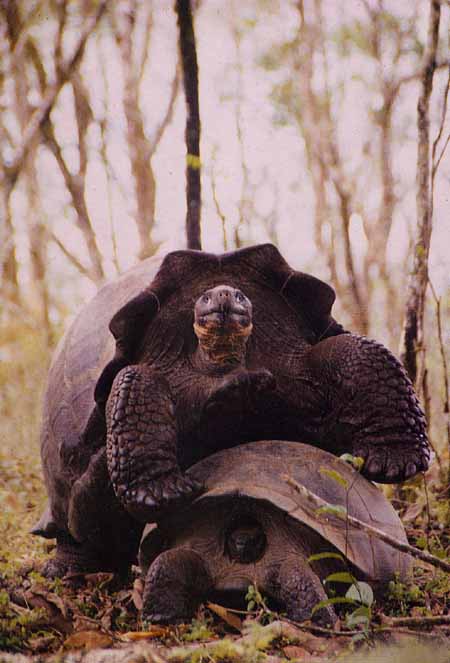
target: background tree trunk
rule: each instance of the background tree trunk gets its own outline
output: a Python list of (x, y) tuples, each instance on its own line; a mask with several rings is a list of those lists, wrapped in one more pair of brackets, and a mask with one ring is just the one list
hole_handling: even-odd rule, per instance
[(417, 112), (418, 141), (416, 185), (417, 231), (413, 254), (413, 265), (409, 283), (404, 324), (402, 337), (401, 358), (411, 379), (419, 387), (418, 353), (424, 354), (424, 339), (423, 328), (425, 295), (428, 282), (428, 260), (432, 227), (430, 172), (430, 151), (429, 110), (437, 52), (441, 9), (440, 0), (431, 0), (429, 18), (426, 49), (424, 54), (420, 96), (418, 101)]
[(200, 124), (198, 88), (198, 69), (195, 37), (190, 0), (176, 0), (176, 10), (178, 18), (179, 32), (179, 45), (181, 57), (187, 116), (186, 123), (185, 137), (187, 152), (186, 175), (186, 195), (187, 211), (186, 222), (187, 246), (191, 249), (201, 249), (201, 229), (200, 225), (201, 201)]

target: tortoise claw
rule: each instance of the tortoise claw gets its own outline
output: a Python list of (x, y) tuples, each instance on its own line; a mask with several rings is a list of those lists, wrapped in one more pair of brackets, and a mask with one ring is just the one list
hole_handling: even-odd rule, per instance
[(361, 473), (368, 479), (381, 483), (399, 483), (412, 477), (419, 472), (427, 469), (429, 462), (429, 455), (426, 448), (420, 445), (394, 444), (389, 445), (370, 445), (355, 448), (353, 454), (364, 458), (365, 462)]
[(126, 505), (127, 510), (137, 519), (144, 522), (154, 522), (160, 519), (162, 515), (186, 504), (193, 500), (202, 490), (201, 484), (186, 476), (178, 474), (169, 474), (149, 482), (137, 492), (137, 496), (134, 500), (131, 496)]

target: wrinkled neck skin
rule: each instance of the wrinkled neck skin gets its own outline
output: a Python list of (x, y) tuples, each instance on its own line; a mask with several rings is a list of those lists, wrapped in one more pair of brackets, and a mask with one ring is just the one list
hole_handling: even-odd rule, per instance
[(194, 328), (198, 341), (198, 345), (193, 358), (194, 365), (200, 370), (212, 373), (226, 373), (238, 367), (245, 367), (246, 351), (246, 344), (251, 331), (251, 326), (241, 332), (225, 333), (222, 331), (213, 330), (194, 324)]

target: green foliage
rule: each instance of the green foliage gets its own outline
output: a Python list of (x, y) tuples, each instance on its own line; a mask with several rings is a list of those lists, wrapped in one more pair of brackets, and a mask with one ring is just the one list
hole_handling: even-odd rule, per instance
[(247, 602), (247, 609), (250, 613), (257, 607), (262, 607), (264, 603), (262, 596), (256, 586), (250, 585), (246, 594), (245, 599)]
[(39, 609), (31, 610), (24, 609), (20, 614), (11, 604), (8, 593), (2, 589), (0, 592), (0, 651), (3, 650), (21, 651), (26, 641), (30, 638), (33, 633), (40, 629), (45, 621), (45, 612)]
[(357, 471), (361, 471), (363, 467), (365, 462), (363, 458), (359, 456), (355, 456), (349, 453), (345, 453), (340, 456), (340, 459), (346, 462), (354, 467)]
[(364, 605), (368, 607), (371, 607), (374, 601), (374, 595), (373, 591), (371, 587), (368, 583), (361, 581), (354, 581), (346, 593), (346, 597), (351, 599)]
[(363, 53), (371, 57), (375, 57), (374, 46), (370, 38), (370, 34), (368, 30), (367, 24), (359, 20), (354, 20), (353, 22), (342, 25), (332, 34), (332, 39), (337, 47), (340, 57), (348, 57), (354, 48)]
[(211, 625), (208, 619), (205, 618), (201, 620), (199, 619), (193, 619), (188, 630), (182, 636), (182, 640), (189, 642), (193, 642), (210, 639), (214, 637), (214, 633), (211, 629)]
[(179, 647), (173, 649), (168, 656), (169, 661), (183, 661), (187, 663), (217, 663), (221, 662), (258, 663), (266, 658), (263, 652), (268, 649), (279, 636), (279, 630), (268, 626), (264, 627), (257, 622), (251, 622), (245, 630), (244, 637), (236, 641), (228, 637), (223, 638), (219, 641), (209, 642), (195, 649)]
[(256, 612), (256, 616), (260, 624), (267, 624), (274, 619), (275, 615), (268, 607), (265, 599), (255, 585), (249, 585), (245, 599), (247, 602), (247, 610), (250, 612)]
[(346, 489), (348, 488), (348, 482), (338, 471), (327, 469), (329, 468), (320, 467), (319, 470), (320, 473), (328, 477)]
[(388, 595), (389, 607), (391, 614), (406, 613), (410, 607), (417, 605), (423, 605), (425, 596), (423, 590), (414, 581), (406, 582), (402, 582), (397, 579), (390, 582), (388, 588)]
[(312, 616), (319, 610), (325, 607), (330, 605), (334, 605), (349, 604), (354, 605), (355, 601), (353, 599), (342, 596), (335, 596), (322, 600), (316, 604), (314, 606), (311, 612)]
[(310, 556), (309, 556), (307, 561), (310, 563), (312, 562), (330, 558), (331, 559), (337, 559), (343, 562), (345, 562), (344, 558), (341, 554), (333, 552), (320, 552), (322, 553), (317, 553)]
[(334, 515), (342, 519), (345, 519), (347, 515), (347, 509), (342, 505), (333, 505), (329, 504), (320, 507), (316, 510), (316, 514), (320, 516), (322, 514), (327, 514)]
[(336, 572), (329, 575), (325, 578), (324, 583), (325, 584), (332, 582), (336, 582), (343, 583), (353, 584), (355, 580), (354, 576), (350, 573), (345, 571), (346, 572)]
[(290, 61), (298, 46), (295, 40), (293, 41), (287, 41), (272, 45), (270, 49), (265, 52), (257, 61), (257, 65), (258, 65), (267, 71), (275, 71), (279, 69)]

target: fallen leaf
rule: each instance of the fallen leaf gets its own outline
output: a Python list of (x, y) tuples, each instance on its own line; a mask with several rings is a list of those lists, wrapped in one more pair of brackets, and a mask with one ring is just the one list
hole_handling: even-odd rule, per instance
[(85, 631), (78, 631), (70, 636), (64, 641), (63, 646), (66, 649), (82, 649), (89, 650), (97, 648), (104, 648), (109, 647), (114, 643), (111, 637), (98, 631), (87, 630)]
[(68, 618), (68, 612), (67, 607), (65, 603), (61, 597), (54, 593), (50, 592), (43, 587), (38, 585), (33, 585), (31, 589), (27, 590), (34, 595), (37, 595), (42, 597), (49, 603), (53, 604), (61, 613), (64, 618)]
[(164, 637), (169, 634), (169, 629), (165, 627), (154, 625), (156, 626), (149, 626), (146, 631), (128, 632), (119, 635), (120, 639), (126, 641), (136, 641), (154, 638)]
[(302, 647), (293, 645), (290, 645), (283, 648), (283, 652), (288, 659), (294, 659), (307, 662), (311, 661), (313, 658), (307, 650)]
[(410, 522), (414, 521), (417, 516), (420, 515), (425, 505), (420, 502), (413, 503), (409, 505), (405, 512), (402, 516), (402, 522)]
[(206, 607), (217, 615), (222, 619), (230, 626), (235, 629), (239, 632), (243, 632), (242, 631), (243, 624), (241, 619), (234, 613), (230, 611), (226, 608), (218, 604), (212, 603), (207, 603)]
[(111, 583), (114, 578), (114, 574), (110, 572), (98, 572), (96, 573), (89, 573), (85, 574), (85, 579), (87, 583), (91, 585), (105, 587)]
[(24, 594), (27, 604), (33, 608), (39, 608), (45, 611), (46, 615), (46, 623), (52, 626), (62, 633), (66, 634), (71, 633), (73, 629), (71, 621), (63, 615), (52, 600), (49, 600), (49, 595), (44, 593), (27, 590)]
[(136, 579), (133, 584), (133, 589), (131, 593), (131, 597), (134, 604), (137, 610), (141, 611), (143, 607), (143, 595), (144, 585), (141, 579)]
[(43, 652), (47, 650), (55, 641), (55, 636), (51, 635), (47, 635), (49, 636), (44, 636), (32, 638), (28, 641), (28, 645), (30, 649), (34, 652)]

